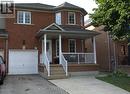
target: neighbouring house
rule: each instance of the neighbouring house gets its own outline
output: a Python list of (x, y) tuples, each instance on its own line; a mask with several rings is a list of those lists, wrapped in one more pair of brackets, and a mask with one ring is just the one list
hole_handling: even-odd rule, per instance
[[(100, 35), (96, 36), (96, 46), (97, 61), (99, 65), (99, 69), (102, 71), (111, 71), (113, 68), (113, 62), (115, 62), (117, 66), (117, 68), (123, 68), (123, 70), (128, 69), (128, 67), (130, 68), (128, 65), (129, 65), (128, 62), (128, 42), (126, 41), (113, 41), (111, 37), (108, 32), (105, 32), (104, 30), (104, 26), (95, 27), (90, 24), (89, 24), (85, 26), (87, 27), (86, 28), (90, 30), (93, 30), (100, 33)], [(84, 48), (91, 50), (91, 47), (87, 44), (91, 43), (91, 42), (90, 38), (89, 40), (86, 40), (86, 47)]]
[[(72, 72), (96, 71), (98, 70), (98, 64), (96, 60), (96, 51), (95, 36), (99, 34), (100, 33), (90, 30), (86, 30), (84, 27), (84, 17), (87, 13), (84, 9), (75, 5), (66, 2), (58, 6), (54, 6), (37, 3), (19, 3), (15, 4), (15, 18), (2, 18), (0, 22), (0, 40), (1, 46), (0, 44), (1, 49), (0, 53), (4, 58), (6, 62), (6, 66), (8, 74), (35, 74), (40, 73), (41, 75), (45, 75), (46, 77), (51, 79), (56, 78), (62, 78), (66, 77)], [(92, 39), (91, 45), (92, 51), (88, 52), (85, 48), (85, 40), (87, 40), (88, 39)]]

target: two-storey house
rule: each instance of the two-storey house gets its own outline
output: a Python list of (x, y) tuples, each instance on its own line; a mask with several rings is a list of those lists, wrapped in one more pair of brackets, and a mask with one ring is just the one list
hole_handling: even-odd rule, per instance
[[(94, 71), (98, 69), (98, 65), (96, 61), (96, 53), (95, 36), (99, 34), (98, 33), (93, 31), (87, 30), (84, 27), (84, 16), (88, 13), (82, 8), (74, 5), (66, 2), (58, 6), (54, 6), (37, 3), (23, 3), (15, 4), (15, 18), (8, 18), (2, 19), (3, 21), (3, 28), (0, 29), (1, 43), (0, 48), (1, 46), (1, 54), (3, 53), (4, 58), (6, 61), (6, 63), (8, 74), (27, 74), (42, 73), (46, 74), (47, 77), (51, 77), (53, 75), (59, 75), (58, 72), (55, 72), (56, 69), (63, 74), (62, 77), (68, 76), (69, 73), (73, 72), (90, 71)], [(92, 51), (88, 53), (87, 49), (85, 49), (85, 40), (90, 38), (92, 39), (92, 43), (90, 44), (93, 49)], [(53, 77), (58, 79), (58, 76)]]

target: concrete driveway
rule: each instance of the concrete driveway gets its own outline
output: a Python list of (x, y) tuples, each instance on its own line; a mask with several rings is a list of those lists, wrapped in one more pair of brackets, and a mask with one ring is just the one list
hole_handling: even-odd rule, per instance
[(122, 89), (108, 83), (95, 79), (95, 77), (93, 76), (74, 76), (76, 77), (72, 77), (68, 79), (51, 80), (50, 81), (59, 87), (60, 87), (66, 91), (71, 94), (130, 94), (130, 92), (128, 92)]
[(62, 89), (49, 82), (43, 78), (38, 75), (25, 75), (23, 76), (8, 76), (6, 77), (4, 85), (0, 86), (0, 94), (69, 94), (66, 92)]

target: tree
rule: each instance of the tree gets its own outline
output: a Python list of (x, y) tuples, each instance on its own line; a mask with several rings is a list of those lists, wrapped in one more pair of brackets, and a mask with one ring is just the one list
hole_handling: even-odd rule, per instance
[[(113, 36), (111, 37), (115, 40), (129, 40), (130, 43), (130, 0), (95, 0), (98, 6), (98, 8), (94, 9), (94, 13), (89, 15), (92, 20), (92, 24), (97, 26), (102, 25), (104, 25), (105, 26), (104, 31), (110, 32), (108, 33)], [(128, 60), (130, 65), (130, 44), (128, 47)]]

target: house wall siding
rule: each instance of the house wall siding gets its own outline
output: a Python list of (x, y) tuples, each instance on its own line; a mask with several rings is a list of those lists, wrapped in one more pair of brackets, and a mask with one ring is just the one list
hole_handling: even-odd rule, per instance
[(5, 39), (1, 38), (0, 39), (0, 49), (4, 49), (5, 47)]
[[(25, 41), (26, 49), (34, 49), (34, 47), (39, 47), (40, 44), (41, 46), (41, 44), (38, 39), (35, 38), (36, 34), (40, 29), (44, 28), (49, 25), (55, 22), (55, 15), (54, 13), (44, 12), (31, 11), (32, 19), (32, 24), (28, 25), (22, 24), (17, 24), (17, 20), (16, 19), (18, 18), (14, 17), (16, 18), (7, 18), (6, 21), (6, 30), (9, 34), (9, 49), (22, 49), (23, 43), (23, 41)], [(66, 25), (67, 23), (68, 25), (68, 13), (67, 11), (63, 11), (62, 14), (62, 24)], [(76, 23), (79, 24), (80, 24), (80, 13), (78, 12), (76, 12)], [(76, 50), (79, 51), (80, 47), (79, 49)], [(16, 13), (17, 15), (17, 10)], [(80, 43), (79, 41), (78, 43)]]
[(76, 39), (76, 52), (80, 52), (81, 54), (82, 50), (82, 44), (81, 39)]
[(56, 39), (53, 39), (52, 42), (52, 63), (55, 63), (55, 59), (54, 59), (56, 56)]
[(39, 39), (36, 39), (36, 34), (40, 29), (44, 28), (49, 25), (53, 23), (54, 21), (54, 15), (53, 13), (41, 12), (36, 12), (35, 11), (31, 12), (32, 14), (32, 24), (28, 25), (22, 24), (17, 24), (16, 22), (16, 18), (10, 19), (6, 19), (6, 30), (9, 34), (9, 49), (22, 49), (23, 44), (23, 40), (25, 40), (26, 49), (34, 49), (34, 47), (39, 47), (39, 44), (41, 47), (41, 42), (40, 44)]
[(7, 49), (6, 51), (7, 46), (6, 43), (7, 39), (3, 38), (0, 38), (0, 52), (3, 52), (3, 55), (2, 53), (5, 63), (7, 62), (6, 56), (7, 54)]
[[(8, 49), (22, 49), (23, 47), (23, 41), (25, 41), (25, 48), (28, 49), (38, 49), (38, 53), (39, 51), (38, 55), (39, 59), (38, 57), (38, 62), (40, 62), (40, 56), (42, 48), (40, 47), (42, 47), (42, 43), (41, 40), (36, 38), (36, 35), (39, 30), (46, 27), (47, 26), (53, 23), (54, 23), (55, 18), (54, 17), (54, 13), (47, 12), (43, 12), (31, 11), (31, 16), (32, 16), (31, 18), (32, 24), (27, 25), (25, 24), (17, 24), (17, 16), (15, 16), (15, 18), (7, 18), (6, 21), (6, 31), (7, 31), (9, 36), (8, 39)], [(17, 14), (17, 11), (16, 12)]]
[[(102, 32), (102, 27), (98, 27), (94, 29), (96, 31), (100, 33), (102, 33), (97, 36), (96, 37), (96, 50), (97, 64), (99, 64), (99, 69), (102, 71), (109, 71), (109, 61), (110, 57), (108, 56), (110, 56), (110, 52), (108, 48), (109, 48), (108, 44), (107, 33), (103, 31)], [(92, 39), (87, 39), (85, 43), (86, 44), (85, 47), (87, 50), (85, 51), (89, 52), (93, 52), (93, 46)]]
[(99, 69), (99, 65), (97, 64), (91, 64), (93, 65), (89, 64), (91, 65), (86, 65), (82, 64), (84, 65), (80, 64), (81, 65), (73, 64), (69, 64), (68, 67), (68, 71), (71, 72), (80, 72), (84, 71), (82, 72), (87, 71), (98, 71)]
[(62, 22), (61, 20), (62, 24), (63, 25), (69, 24), (68, 23), (68, 12), (66, 11), (62, 11), (61, 14), (62, 18), (61, 16)]
[[(121, 41), (123, 42), (116, 41), (116, 42), (114, 41), (110, 38), (109, 37), (108, 33), (104, 31), (103, 31), (102, 27), (103, 28), (101, 25), (100, 27), (96, 27), (94, 30), (102, 34), (99, 34), (101, 35), (96, 36), (96, 46), (97, 62), (99, 65), (99, 69), (102, 71), (111, 71), (113, 66), (112, 67), (112, 62), (115, 58), (115, 60), (118, 65), (123, 64), (123, 65), (127, 64), (128, 48), (127, 49), (128, 45), (127, 47), (127, 41)], [(93, 51), (92, 50), (92, 49), (90, 45), (92, 45), (91, 39), (90, 39), (86, 41), (86, 45), (85, 47), (87, 48), (87, 52)], [(121, 47), (123, 44), (125, 47), (126, 54), (124, 55), (122, 54)], [(115, 49), (114, 47), (115, 45)]]
[[(124, 41), (120, 42), (115, 42), (115, 50), (116, 58), (116, 62), (118, 62), (118, 65), (127, 65), (128, 63), (128, 59), (127, 61), (128, 57), (128, 42), (127, 41)], [(124, 51), (125, 49), (125, 55), (123, 52), (122, 46), (126, 47), (125, 48)]]
[[(63, 11), (61, 12), (62, 18), (62, 25), (68, 25), (68, 11)], [(75, 12), (76, 25), (81, 25), (81, 13), (79, 12)], [(71, 12), (70, 10), (69, 12)], [(83, 20), (83, 22), (84, 22), (84, 21)]]
[(100, 66), (100, 69), (104, 71), (105, 70), (109, 70), (109, 65), (110, 61), (109, 63), (110, 58), (110, 54), (108, 42), (107, 35), (107, 33), (103, 31), (100, 31), (102, 34), (96, 37), (96, 42), (97, 56), (97, 61)]
[[(63, 53), (66, 52), (68, 53), (69, 52), (69, 48), (68, 41), (70, 39), (64, 38), (62, 38), (62, 51)], [(52, 61), (53, 59), (52, 63), (56, 63), (58, 62), (55, 62), (56, 54), (56, 39), (53, 39), (52, 42), (52, 59), (53, 57)], [(81, 53), (82, 51), (82, 45), (81, 47), (82, 44), (81, 39), (76, 39), (76, 52), (79, 53), (77, 52)]]

